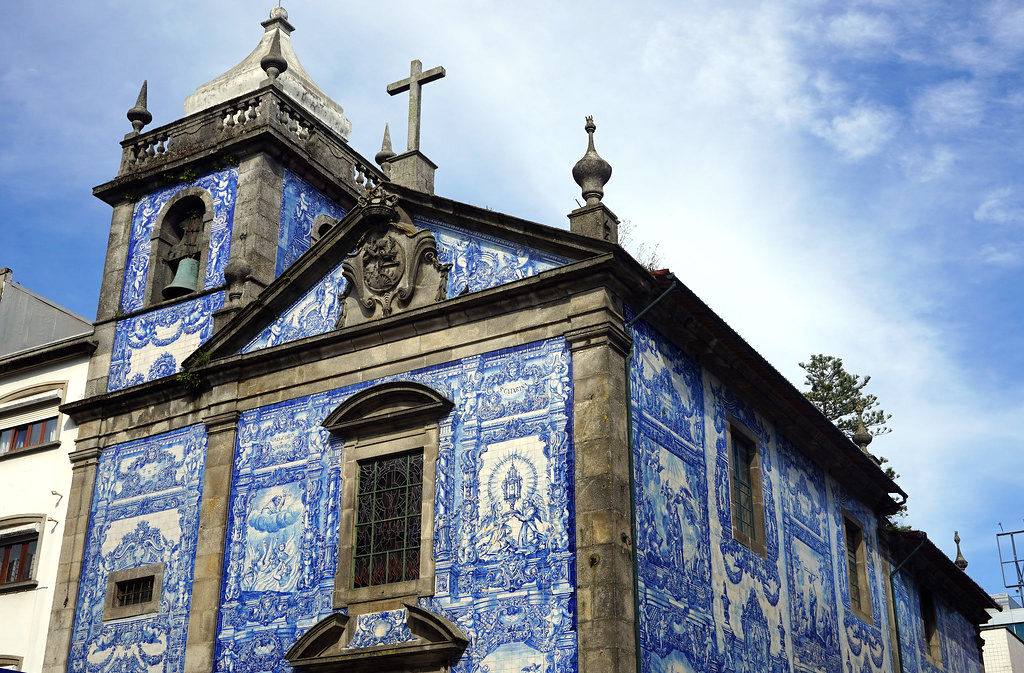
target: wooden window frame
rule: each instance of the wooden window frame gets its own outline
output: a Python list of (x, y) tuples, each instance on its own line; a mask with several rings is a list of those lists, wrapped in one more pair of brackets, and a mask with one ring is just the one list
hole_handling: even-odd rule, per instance
[[(844, 509), (842, 513), (843, 529), (843, 551), (844, 566), (846, 570), (848, 593), (850, 597), (850, 608), (854, 615), (868, 624), (873, 624), (872, 599), (868, 573), (866, 536), (864, 532), (865, 528), (860, 520)], [(851, 577), (850, 560), (850, 546), (849, 534), (851, 526), (857, 532), (857, 538), (853, 543), (854, 563), (856, 574), (856, 587)], [(854, 588), (857, 588), (857, 601), (854, 600)]]
[[(730, 523), (733, 539), (761, 557), (767, 557), (764, 502), (762, 476), (760, 443), (756, 435), (748, 429), (736, 418), (729, 416), (727, 420), (727, 447), (730, 497)], [(753, 522), (753, 536), (750, 535), (734, 524), (739, 505), (739, 487), (734, 477), (737, 468), (735, 456), (735, 444), (738, 439), (750, 445), (752, 456), (746, 470), (750, 485)]]
[[(8, 559), (8, 548), (29, 541), (34, 540), (36, 544), (34, 553), (27, 569), (20, 579), (0, 584), (0, 593), (9, 593), (34, 589), (38, 584), (37, 574), (41, 555), (46, 518), (46, 514), (24, 514), (0, 518), (0, 577), (6, 570), (6, 563)], [(22, 552), (23, 558), (26, 553)]]
[[(55, 412), (54, 416), (13, 426), (0, 429), (0, 456), (7, 455), (23, 451), (30, 451), (41, 447), (59, 443), (59, 428), (60, 414)], [(15, 447), (19, 433), (23, 429), (26, 433), (26, 443)], [(45, 439), (46, 427), (52, 421), (53, 423), (53, 439)], [(7, 432), (11, 432), (6, 441), (6, 447), (2, 438)], [(39, 441), (33, 441), (33, 437), (37, 437)]]

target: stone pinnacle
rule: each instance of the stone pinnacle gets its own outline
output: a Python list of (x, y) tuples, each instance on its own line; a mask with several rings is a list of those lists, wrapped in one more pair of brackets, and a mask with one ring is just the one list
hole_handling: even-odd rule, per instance
[(127, 118), (132, 124), (134, 130), (132, 134), (136, 135), (140, 133), (143, 127), (152, 121), (152, 116), (147, 108), (148, 80), (144, 80), (135, 104), (126, 114)]
[(393, 149), (390, 135), (389, 126), (386, 122), (381, 150), (375, 154), (374, 160), (377, 164), (383, 167), (385, 162), (396, 155)]
[(279, 75), (287, 70), (288, 66), (287, 62), (283, 56), (280, 43), (280, 32), (275, 32), (271, 42), (269, 52), (261, 59), (260, 64), (270, 80), (275, 80)]
[(592, 116), (586, 116), (585, 130), (588, 134), (588, 148), (584, 156), (577, 162), (572, 170), (573, 178), (582, 189), (582, 195), (586, 201), (587, 205), (595, 205), (600, 202), (604, 194), (603, 187), (610, 179), (612, 172), (612, 166), (596, 152), (594, 141), (594, 134), (596, 127)]

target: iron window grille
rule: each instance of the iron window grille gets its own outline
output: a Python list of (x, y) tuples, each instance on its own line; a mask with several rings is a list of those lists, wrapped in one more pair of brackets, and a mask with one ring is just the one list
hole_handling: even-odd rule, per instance
[(370, 459), (358, 463), (359, 468), (353, 571), (353, 587), (357, 588), (418, 579), (420, 572), (421, 511), (423, 482), (423, 452), (413, 452)]
[(137, 605), (148, 603), (153, 600), (154, 582), (154, 575), (147, 576), (123, 581), (116, 583), (116, 588), (115, 607), (123, 607)]
[(753, 466), (756, 450), (752, 442), (738, 432), (732, 432), (732, 466), (733, 470), (732, 483), (734, 494), (734, 504), (733, 525), (735, 530), (741, 533), (751, 540), (757, 540), (755, 523), (754, 504)]

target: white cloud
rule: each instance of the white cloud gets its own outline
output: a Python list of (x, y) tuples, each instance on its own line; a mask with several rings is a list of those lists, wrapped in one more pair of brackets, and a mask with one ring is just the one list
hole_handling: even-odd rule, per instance
[(814, 125), (813, 132), (830, 143), (847, 160), (856, 161), (878, 153), (896, 133), (899, 123), (898, 113), (890, 107), (873, 104), (859, 104), (845, 113), (837, 115), (827, 121), (823, 120)]
[(974, 211), (974, 218), (977, 222), (1004, 225), (1014, 225), (1024, 223), (1024, 202), (1014, 189), (1010, 187), (1003, 187), (989, 192), (981, 203)]
[(987, 244), (983, 245), (975, 256), (977, 260), (983, 264), (1000, 267), (1017, 267), (1024, 263), (1024, 244), (1018, 243), (1002, 243), (1000, 244)]
[(976, 82), (961, 80), (951, 80), (924, 89), (913, 103), (916, 122), (926, 130), (944, 130), (976, 126), (981, 122), (985, 109), (983, 88)]
[(826, 30), (826, 38), (833, 44), (855, 51), (874, 50), (881, 46), (892, 44), (896, 38), (896, 30), (890, 19), (885, 14), (869, 14), (859, 11), (851, 11), (833, 18), (829, 21)]
[(914, 151), (904, 155), (898, 160), (905, 176), (920, 183), (924, 183), (947, 176), (951, 173), (957, 158), (957, 154), (950, 146), (940, 145)]

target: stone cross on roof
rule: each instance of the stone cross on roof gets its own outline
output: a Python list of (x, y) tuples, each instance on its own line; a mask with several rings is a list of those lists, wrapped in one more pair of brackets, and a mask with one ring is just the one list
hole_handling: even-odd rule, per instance
[(419, 150), (420, 139), (421, 93), (422, 85), (445, 77), (445, 68), (438, 66), (423, 73), (421, 60), (412, 60), (409, 78), (387, 85), (387, 92), (391, 95), (396, 95), (406, 91), (410, 91), (407, 149), (410, 151)]

